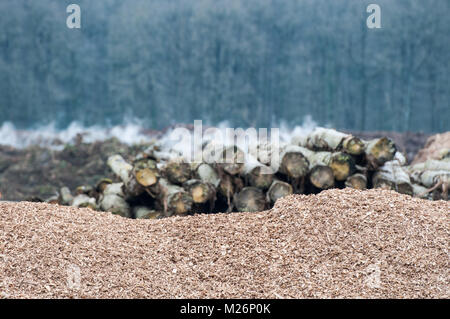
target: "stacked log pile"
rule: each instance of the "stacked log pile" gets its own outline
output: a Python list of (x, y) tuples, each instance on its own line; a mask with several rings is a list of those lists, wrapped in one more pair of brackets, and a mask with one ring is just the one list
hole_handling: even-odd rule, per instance
[[(133, 162), (126, 162), (121, 155), (113, 155), (108, 158), (107, 165), (118, 178), (117, 182), (104, 178), (94, 187), (85, 186), (77, 188), (73, 196), (67, 188), (62, 188), (58, 198), (52, 200), (61, 204), (97, 209), (132, 218), (157, 218), (198, 213), (227, 212), (235, 211), (246, 212), (261, 211), (271, 207), (277, 199), (295, 193), (307, 194), (316, 193), (326, 189), (350, 187), (358, 189), (377, 188), (391, 189), (401, 193), (424, 198), (448, 200), (448, 189), (450, 178), (450, 158), (446, 156), (439, 160), (431, 160), (424, 163), (408, 166), (404, 155), (398, 151), (393, 141), (386, 137), (365, 141), (349, 134), (345, 134), (332, 129), (318, 128), (306, 136), (298, 136), (282, 146), (279, 153), (278, 171), (274, 172), (269, 166), (271, 157), (271, 147), (267, 143), (258, 145), (258, 150), (266, 150), (263, 155), (254, 157), (235, 146), (216, 149), (212, 142), (203, 145), (203, 163), (188, 163), (176, 152), (170, 149), (162, 149), (155, 144), (137, 156)], [(225, 154), (232, 154), (225, 160)]]

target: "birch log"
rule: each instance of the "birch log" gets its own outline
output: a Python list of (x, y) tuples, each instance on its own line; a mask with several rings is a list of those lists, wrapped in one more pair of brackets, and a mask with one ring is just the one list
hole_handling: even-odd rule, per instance
[(355, 155), (359, 155), (364, 152), (365, 146), (363, 142), (359, 138), (355, 137), (350, 134), (346, 134), (332, 129), (321, 128), (317, 128), (308, 135), (306, 142), (307, 147), (312, 150), (319, 151), (343, 151), (349, 154)]
[(192, 198), (194, 203), (198, 204), (202, 204), (216, 200), (215, 199), (216, 191), (213, 185), (202, 181), (193, 179), (188, 181), (183, 184), (183, 188), (190, 194)]
[(270, 167), (266, 166), (255, 160), (251, 161), (247, 161), (243, 169), (243, 174), (247, 182), (251, 186), (253, 186), (263, 190), (265, 190), (269, 188), (273, 181), (274, 175)]
[(131, 210), (129, 205), (124, 198), (123, 187), (123, 183), (114, 183), (106, 186), (104, 190), (99, 199), (99, 205), (102, 210), (110, 212), (119, 215), (123, 217), (131, 217)]
[(405, 169), (396, 161), (387, 161), (374, 175), (372, 181), (374, 188), (384, 188), (391, 189), (403, 194), (413, 195), (413, 190), (409, 176)]
[(397, 150), (395, 143), (390, 139), (386, 137), (376, 139), (366, 142), (366, 157), (372, 169), (376, 169), (381, 166), (388, 161), (392, 160)]
[(157, 196), (163, 208), (164, 212), (166, 216), (177, 215), (184, 215), (188, 213), (191, 209), (193, 202), (192, 198), (189, 193), (185, 191), (182, 187), (168, 183), (170, 182), (164, 178), (160, 178), (158, 182), (158, 189)]
[(266, 195), (267, 199), (267, 201), (273, 204), (280, 198), (293, 194), (293, 187), (288, 183), (278, 180), (274, 180), (268, 191)]
[(367, 177), (363, 174), (359, 173), (355, 173), (347, 178), (345, 182), (345, 186), (348, 187), (360, 190), (363, 190), (367, 188)]
[(180, 158), (175, 159), (171, 160), (164, 166), (164, 171), (168, 180), (172, 183), (174, 184), (181, 185), (185, 182), (189, 180), (191, 177), (191, 169), (190, 164), (187, 163)]
[(234, 197), (234, 204), (236, 208), (239, 212), (253, 212), (262, 211), (266, 208), (266, 203), (264, 193), (259, 189), (255, 187), (245, 187), (238, 193)]
[(281, 151), (280, 157), (281, 161), (279, 171), (284, 174), (292, 178), (297, 179), (303, 177), (307, 175), (309, 170), (309, 162), (306, 155), (312, 152), (305, 148), (299, 146), (293, 145), (288, 145)]
[(217, 188), (220, 184), (220, 180), (219, 176), (212, 166), (208, 164), (204, 163), (194, 163), (192, 164), (191, 165), (191, 169), (195, 178), (199, 179), (204, 182), (212, 184), (213, 186)]
[(132, 210), (134, 218), (139, 219), (158, 219), (162, 217), (163, 216), (162, 212), (157, 211), (153, 209), (151, 209), (145, 206), (134, 206)]
[(125, 161), (122, 156), (118, 155), (113, 155), (108, 158), (107, 164), (113, 172), (116, 175), (120, 178), (123, 183), (124, 195), (127, 197), (134, 197), (138, 196), (144, 192), (144, 188), (137, 182), (133, 172), (133, 166)]

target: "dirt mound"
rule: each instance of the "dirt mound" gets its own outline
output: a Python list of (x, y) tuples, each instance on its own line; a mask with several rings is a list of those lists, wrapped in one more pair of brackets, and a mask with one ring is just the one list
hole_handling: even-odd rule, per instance
[(437, 134), (432, 136), (428, 138), (426, 143), (423, 149), (421, 149), (415, 157), (412, 163), (413, 165), (424, 162), (428, 160), (433, 159), (437, 160), (442, 158), (445, 155), (444, 152), (450, 152), (450, 132), (445, 132), (447, 133)]
[(295, 195), (279, 200), (273, 209), (266, 212), (201, 215), (153, 220), (130, 220), (106, 213), (40, 203), (16, 203), (0, 202), (0, 294), (10, 298), (48, 297), (103, 298), (168, 298), (172, 297), (199, 298), (307, 298), (314, 297), (347, 298), (351, 297), (388, 298), (449, 298), (449, 274), (448, 259), (450, 203), (442, 201), (431, 202), (413, 198), (390, 191), (379, 190), (359, 191), (350, 189), (340, 190), (333, 189), (316, 195)]

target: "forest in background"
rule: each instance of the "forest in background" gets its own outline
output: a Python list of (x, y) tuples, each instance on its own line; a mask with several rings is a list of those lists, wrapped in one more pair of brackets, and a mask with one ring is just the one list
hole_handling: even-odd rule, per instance
[[(87, 126), (121, 124), (125, 118), (139, 118), (147, 128), (161, 128), (176, 123), (192, 123), (195, 118), (213, 124), (227, 120), (233, 126), (276, 127), (282, 120), (292, 125), (301, 123), (307, 114), (321, 125), (330, 124), (338, 129), (436, 132), (450, 130), (450, 19), (450, 0), (382, 0), (372, 1), (350, 0), (343, 1), (321, 0), (106, 0), (96, 1), (78, 0), (82, 13), (82, 28), (77, 30), (66, 28), (66, 6), (75, 1), (38, 0), (0, 1), (0, 123), (11, 122), (21, 129), (55, 121), (61, 129), (76, 120)], [(382, 29), (368, 29), (366, 6), (374, 2), (381, 6)]]

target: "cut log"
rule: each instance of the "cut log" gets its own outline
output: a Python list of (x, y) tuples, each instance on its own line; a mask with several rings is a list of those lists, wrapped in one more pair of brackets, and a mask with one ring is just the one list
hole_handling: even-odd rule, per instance
[(366, 142), (366, 157), (369, 164), (372, 169), (376, 169), (381, 166), (388, 161), (392, 160), (397, 150), (395, 143), (390, 139), (386, 137), (376, 139)]
[(235, 175), (240, 174), (244, 166), (245, 160), (245, 154), (239, 147), (235, 146), (231, 146), (225, 147), (219, 144), (214, 144), (216, 143), (212, 142), (206, 145), (203, 150), (203, 157), (206, 163), (211, 164), (215, 164), (227, 173), (231, 175)]
[(334, 187), (334, 183), (335, 179), (334, 176), (333, 171), (330, 166), (316, 165), (310, 170), (309, 179), (312, 185), (317, 188), (322, 189), (328, 189)]
[(202, 204), (213, 201), (215, 200), (216, 192), (214, 187), (212, 184), (206, 183), (200, 180), (189, 180), (183, 184), (183, 188), (188, 192), (189, 192), (192, 198), (194, 203), (198, 204)]
[(103, 193), (107, 186), (113, 183), (113, 181), (111, 179), (107, 178), (103, 178), (97, 183), (96, 188), (97, 192), (102, 193)]
[(285, 182), (278, 180), (274, 180), (267, 193), (267, 201), (273, 204), (280, 198), (293, 194), (293, 187), (289, 184)]
[(427, 161), (417, 164), (408, 167), (408, 171), (411, 173), (416, 172), (421, 172), (429, 170), (435, 170), (450, 171), (450, 162), (445, 161), (441, 160), (427, 160)]
[(334, 173), (330, 165), (331, 161), (332, 153), (328, 152), (314, 152), (310, 151), (304, 155), (306, 155), (309, 162), (309, 180), (313, 186), (319, 189), (328, 189), (333, 187), (335, 183)]
[(223, 162), (218, 165), (226, 172), (231, 175), (236, 175), (240, 174), (244, 166), (245, 162), (245, 154), (241, 149), (236, 146), (225, 147), (221, 157)]
[(76, 188), (75, 193), (77, 195), (83, 194), (87, 195), (91, 197), (93, 197), (94, 192), (94, 188), (92, 186), (88, 185), (81, 185)]
[(279, 171), (284, 174), (291, 178), (296, 179), (304, 177), (308, 174), (309, 168), (309, 162), (307, 158), (304, 154), (309, 154), (311, 151), (299, 146), (292, 145), (288, 145), (282, 150), (280, 157), (281, 161)]
[[(446, 199), (448, 191), (450, 180), (450, 163), (445, 160), (428, 160), (425, 162), (413, 165), (407, 168), (412, 180), (416, 183), (419, 183), (427, 188), (440, 188), (442, 191), (442, 198)], [(440, 191), (437, 189), (435, 193)]]
[(258, 144), (257, 149), (257, 160), (262, 164), (266, 165), (270, 165), (271, 160), (272, 150), (271, 143), (267, 141), (266, 141)]
[(122, 156), (118, 155), (113, 155), (108, 158), (107, 163), (107, 164), (113, 172), (113, 173), (119, 177), (124, 184), (127, 184), (129, 181), (133, 167), (133, 166), (125, 161)]
[[(257, 161), (264, 165), (271, 166), (273, 160), (275, 161), (276, 157), (273, 156), (273, 152), (277, 152), (279, 153), (282, 148), (286, 147), (286, 143), (280, 142), (279, 143), (278, 147), (274, 147), (271, 142), (270, 142), (266, 140), (259, 143), (258, 142), (257, 149)], [(303, 146), (305, 145), (298, 145), (295, 143), (291, 143), (292, 145)]]
[(193, 200), (189, 193), (185, 191), (182, 187), (168, 183), (170, 182), (164, 178), (160, 178), (158, 184), (159, 191), (158, 194), (158, 198), (162, 205), (164, 212), (165, 216), (178, 215), (186, 215), (191, 209), (193, 202)]
[(60, 190), (60, 196), (59, 201), (61, 205), (71, 206), (74, 198), (71, 193), (69, 188), (67, 187), (62, 187)]
[(97, 206), (95, 198), (87, 196), (88, 195), (82, 194), (78, 194), (80, 195), (76, 195), (73, 199), (71, 206), (83, 208), (81, 207), (87, 207), (92, 209), (95, 210), (97, 209)]
[(374, 188), (380, 188), (391, 189), (403, 194), (413, 195), (413, 190), (409, 176), (404, 168), (405, 167), (400, 166), (397, 161), (389, 161), (384, 164), (374, 175), (372, 181)]
[(273, 181), (274, 175), (270, 167), (263, 165), (255, 160), (251, 162), (247, 161), (244, 166), (243, 173), (248, 184), (255, 187), (265, 190), (269, 188)]
[(208, 164), (204, 163), (193, 163), (191, 166), (192, 171), (194, 172), (194, 176), (204, 182), (212, 184), (213, 186), (217, 188), (220, 184), (220, 180), (219, 176), (212, 166)]
[(123, 183), (123, 187), (124, 193), (127, 198), (140, 196), (144, 192), (144, 188), (137, 182), (133, 172), (133, 166), (128, 163), (124, 160), (122, 156), (118, 155), (113, 155), (108, 158), (107, 164), (114, 173), (116, 175), (120, 178)]
[(189, 180), (191, 177), (191, 170), (190, 165), (179, 158), (170, 161), (165, 165), (164, 170), (166, 176), (168, 180), (172, 183), (177, 185), (181, 185), (185, 182)]
[(334, 176), (337, 181), (344, 181), (351, 175), (355, 172), (356, 168), (354, 160), (351, 155), (342, 152), (338, 152), (331, 155), (329, 165), (333, 171)]
[[(418, 179), (422, 185), (429, 188), (434, 186), (437, 184), (442, 184), (445, 188), (445, 184), (446, 185), (449, 185), (450, 179), (450, 171), (445, 170), (428, 170), (419, 174)], [(448, 186), (447, 187), (448, 190)]]
[(131, 210), (129, 205), (124, 198), (123, 187), (123, 183), (114, 183), (106, 186), (103, 193), (100, 197), (99, 202), (100, 207), (103, 211), (107, 211), (120, 216), (130, 218), (131, 216)]
[(264, 193), (259, 189), (255, 187), (244, 187), (239, 193), (235, 194), (234, 199), (234, 204), (236, 208), (239, 212), (253, 212), (262, 211), (266, 208), (266, 203)]
[(150, 159), (143, 159), (134, 163), (133, 172), (136, 179), (137, 183), (144, 187), (148, 187), (156, 184), (159, 178), (159, 173), (157, 168), (157, 164), (154, 160)]
[(163, 213), (149, 208), (145, 206), (134, 206), (132, 210), (134, 218), (139, 219), (159, 219), (163, 217)]
[(363, 153), (365, 148), (364, 143), (360, 139), (349, 134), (342, 133), (332, 129), (321, 128), (317, 128), (309, 134), (306, 140), (306, 146), (312, 150), (319, 151), (332, 151), (332, 152), (341, 150), (347, 153), (354, 155), (359, 155)]
[(429, 192), (427, 188), (422, 186), (418, 184), (412, 184), (413, 190), (413, 196), (416, 197), (424, 199), (428, 199), (429, 197)]
[(367, 179), (365, 175), (360, 173), (356, 173), (348, 177), (345, 182), (345, 186), (348, 187), (360, 190), (363, 190), (367, 188)]

